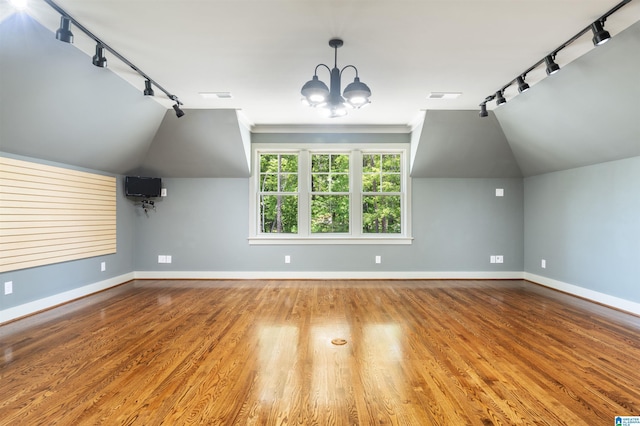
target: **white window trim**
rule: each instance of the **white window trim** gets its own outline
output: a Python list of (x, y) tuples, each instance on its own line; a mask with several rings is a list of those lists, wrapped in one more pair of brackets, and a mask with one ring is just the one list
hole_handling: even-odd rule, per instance
[[(367, 144), (279, 144), (266, 143), (252, 145), (252, 172), (249, 188), (249, 244), (254, 245), (303, 244), (412, 244), (411, 223), (411, 179), (409, 175), (410, 157), (410, 144), (381, 144), (377, 143)], [(362, 152), (389, 153), (402, 153), (402, 186), (404, 190), (401, 196), (403, 205), (402, 234), (362, 234), (361, 214), (350, 214), (350, 234), (310, 234), (310, 185), (308, 173), (310, 166), (310, 153), (351, 153), (351, 187), (351, 212), (360, 212), (361, 198), (361, 175), (354, 172), (353, 166), (357, 161), (361, 162)], [(297, 234), (262, 234), (258, 232), (259, 227), (258, 196), (259, 154), (262, 152), (288, 154), (298, 153), (299, 173), (298, 178), (299, 192), (298, 203), (299, 226)]]

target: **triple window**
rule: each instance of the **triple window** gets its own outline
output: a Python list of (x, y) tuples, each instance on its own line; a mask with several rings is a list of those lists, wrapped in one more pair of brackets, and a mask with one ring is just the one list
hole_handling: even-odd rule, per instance
[(251, 237), (260, 240), (305, 240), (311, 242), (326, 239), (363, 240), (409, 238), (408, 191), (409, 180), (407, 175), (406, 148), (338, 149), (320, 149), (314, 146), (304, 149), (291, 150), (260, 146), (254, 150), (254, 176), (252, 180), (252, 227)]

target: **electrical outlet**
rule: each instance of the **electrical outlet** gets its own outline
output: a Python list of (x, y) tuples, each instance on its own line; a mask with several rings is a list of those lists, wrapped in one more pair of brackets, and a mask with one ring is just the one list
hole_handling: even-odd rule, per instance
[(164, 255), (158, 255), (158, 263), (167, 263), (166, 260), (166, 256)]
[(168, 264), (172, 263), (172, 256), (170, 255), (166, 255), (165, 258), (165, 263), (169, 263)]
[(504, 195), (504, 189), (502, 188), (496, 188), (496, 197), (503, 197)]
[(161, 188), (161, 197), (166, 197), (167, 195), (167, 189), (165, 188)]
[(490, 256), (490, 263), (494, 264), (495, 262), (496, 264), (496, 257), (497, 256), (494, 255)]
[(546, 261), (545, 259), (541, 259), (541, 268), (544, 268), (542, 269), (546, 268)]
[(287, 264), (291, 263), (291, 256), (289, 255), (285, 255), (284, 260), (285, 264)]
[(5, 295), (12, 294), (13, 292), (13, 282), (11, 281), (9, 281), (4, 283), (4, 293)]
[(101, 262), (100, 269), (102, 272), (106, 271), (106, 262)]
[(380, 255), (376, 255), (375, 258), (375, 263), (377, 264), (381, 264), (381, 257)]
[(502, 255), (496, 255), (495, 258), (496, 262), (494, 263), (504, 263), (504, 256)]

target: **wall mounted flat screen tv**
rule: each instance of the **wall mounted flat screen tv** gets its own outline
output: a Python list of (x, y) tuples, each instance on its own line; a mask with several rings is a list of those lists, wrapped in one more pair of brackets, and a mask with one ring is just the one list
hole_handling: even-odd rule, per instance
[(142, 197), (157, 197), (161, 196), (161, 178), (132, 176), (125, 176), (125, 196)]

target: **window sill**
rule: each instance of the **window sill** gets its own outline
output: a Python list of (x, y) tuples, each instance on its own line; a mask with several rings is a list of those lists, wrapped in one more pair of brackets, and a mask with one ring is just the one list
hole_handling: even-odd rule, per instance
[(259, 237), (248, 237), (249, 245), (412, 245), (413, 237), (362, 237), (358, 238), (340, 237), (298, 237), (282, 236), (278, 237), (269, 236)]

